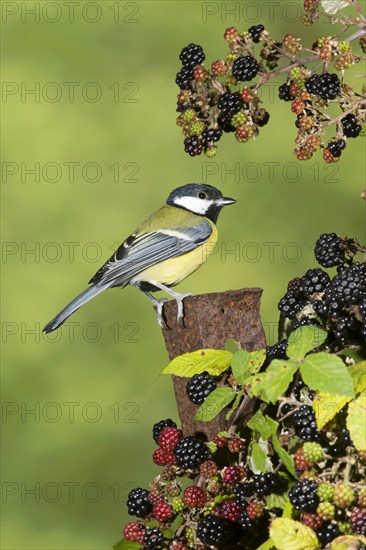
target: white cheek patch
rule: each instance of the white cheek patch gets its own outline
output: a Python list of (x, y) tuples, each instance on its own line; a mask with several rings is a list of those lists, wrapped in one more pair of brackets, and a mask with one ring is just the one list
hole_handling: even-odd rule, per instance
[(201, 199), (197, 197), (191, 197), (187, 196), (185, 197), (181, 197), (174, 199), (174, 204), (175, 204), (184, 208), (197, 214), (201, 214), (201, 215), (205, 214), (214, 203), (215, 201), (207, 199)]

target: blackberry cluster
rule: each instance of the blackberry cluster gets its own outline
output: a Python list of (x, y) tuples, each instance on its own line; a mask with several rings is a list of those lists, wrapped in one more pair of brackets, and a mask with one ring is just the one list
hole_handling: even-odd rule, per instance
[(261, 24), (257, 25), (256, 25), (249, 28), (248, 31), (250, 34), (254, 43), (259, 43), (260, 41), (261, 34), (264, 30), (264, 26)]
[(175, 422), (171, 419), (165, 419), (167, 420), (162, 420), (158, 422), (153, 425), (153, 437), (154, 441), (158, 444), (159, 437), (162, 430), (166, 427), (170, 427), (177, 428), (177, 426)]
[(184, 140), (184, 146), (185, 152), (186, 152), (191, 156), (197, 156), (201, 154), (203, 149), (203, 146), (199, 139), (197, 135), (192, 135), (194, 136), (188, 137)]
[(293, 101), (295, 98), (296, 97), (291, 94), (291, 89), (289, 85), (285, 83), (279, 87), (279, 99), (286, 101), (286, 102)]
[(212, 515), (208, 515), (199, 520), (197, 528), (197, 535), (200, 540), (205, 544), (210, 546), (214, 546), (218, 548), (224, 547), (227, 542), (227, 538), (229, 530), (229, 526), (228, 522), (224, 519), (220, 517)]
[(340, 92), (340, 81), (337, 74), (324, 73), (320, 75), (316, 74), (311, 75), (305, 82), (306, 89), (310, 94), (317, 95), (323, 99), (327, 100), (330, 99), (335, 99)]
[(259, 70), (259, 65), (257, 61), (250, 55), (240, 56), (236, 58), (233, 64), (232, 71), (233, 76), (239, 81), (249, 81), (253, 79), (257, 74)]
[(327, 148), (334, 158), (337, 158), (341, 156), (342, 152), (346, 145), (345, 141), (343, 139), (339, 139), (341, 140), (331, 141), (327, 146)]
[(327, 234), (322, 234), (317, 241), (315, 247), (315, 256), (318, 263), (324, 267), (329, 268), (335, 266), (341, 265), (345, 260), (345, 241), (339, 237), (334, 233)]
[(323, 293), (327, 288), (330, 282), (330, 278), (328, 274), (321, 269), (314, 268), (316, 269), (309, 269), (301, 280), (301, 290), (306, 298), (311, 298), (315, 294)]
[(186, 389), (187, 395), (192, 402), (197, 405), (201, 405), (209, 394), (217, 388), (217, 384), (213, 377), (204, 372), (204, 373), (195, 375), (191, 378), (187, 384)]
[(318, 486), (316, 482), (308, 479), (304, 479), (304, 480), (296, 482), (291, 489), (289, 493), (289, 498), (291, 503), (296, 510), (305, 512), (315, 510), (319, 502), (319, 498), (317, 494), (317, 490)]
[(152, 509), (152, 506), (149, 499), (149, 491), (141, 488), (137, 488), (130, 491), (127, 501), (128, 514), (141, 518), (145, 518), (149, 515)]
[(334, 278), (328, 288), (326, 294), (326, 301), (332, 311), (342, 308), (344, 306), (350, 306), (354, 304), (358, 304), (366, 298), (366, 264), (356, 264), (348, 268), (341, 270)]
[(297, 292), (291, 291), (287, 291), (285, 295), (281, 299), (278, 305), (278, 308), (283, 315), (287, 318), (291, 319), (295, 319), (297, 313), (299, 313), (303, 307), (304, 307), (305, 303), (301, 295)]
[(202, 463), (210, 458), (210, 454), (206, 445), (197, 438), (193, 436), (186, 436), (181, 439), (174, 448), (173, 452), (176, 458), (177, 464), (181, 467), (185, 469), (197, 470)]
[(182, 49), (179, 58), (181, 60), (184, 67), (191, 68), (202, 63), (205, 59), (205, 55), (202, 46), (198, 45), (192, 43)]
[(341, 121), (343, 129), (343, 134), (347, 137), (351, 138), (355, 138), (358, 137), (362, 129), (361, 125), (359, 124), (355, 115), (350, 113), (340, 120)]
[(320, 443), (324, 441), (324, 437), (322, 433), (318, 429), (316, 423), (315, 415), (313, 409), (309, 406), (303, 405), (297, 409), (292, 416), (292, 420), (296, 434), (305, 441), (314, 441)]

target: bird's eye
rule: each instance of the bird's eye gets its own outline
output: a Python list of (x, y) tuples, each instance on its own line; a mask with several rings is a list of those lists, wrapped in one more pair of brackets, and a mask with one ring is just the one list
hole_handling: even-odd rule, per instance
[(202, 199), (206, 199), (207, 196), (205, 192), (199, 192), (198, 194), (198, 198)]

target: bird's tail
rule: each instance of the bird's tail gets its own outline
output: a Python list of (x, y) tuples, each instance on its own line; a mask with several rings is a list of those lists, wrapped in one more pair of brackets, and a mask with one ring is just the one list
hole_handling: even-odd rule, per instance
[(43, 328), (43, 332), (48, 333), (53, 331), (59, 327), (77, 310), (83, 305), (94, 297), (108, 288), (108, 286), (102, 285), (104, 286), (93, 285), (87, 289), (79, 295), (59, 313)]

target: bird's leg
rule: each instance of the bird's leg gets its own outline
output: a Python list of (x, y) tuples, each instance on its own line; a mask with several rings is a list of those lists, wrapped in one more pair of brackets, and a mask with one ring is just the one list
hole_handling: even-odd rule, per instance
[(177, 323), (183, 326), (184, 309), (183, 302), (184, 298), (189, 296), (193, 296), (193, 293), (188, 292), (186, 293), (178, 293), (166, 286), (160, 283), (150, 281), (150, 283), (170, 295), (176, 300), (177, 304)]
[(163, 309), (164, 303), (168, 300), (164, 298), (160, 299), (158, 299), (154, 298), (149, 292), (143, 290), (142, 292), (151, 300), (153, 304), (156, 308), (157, 319), (159, 324), (161, 328), (166, 329), (167, 327), (164, 321), (163, 316)]

